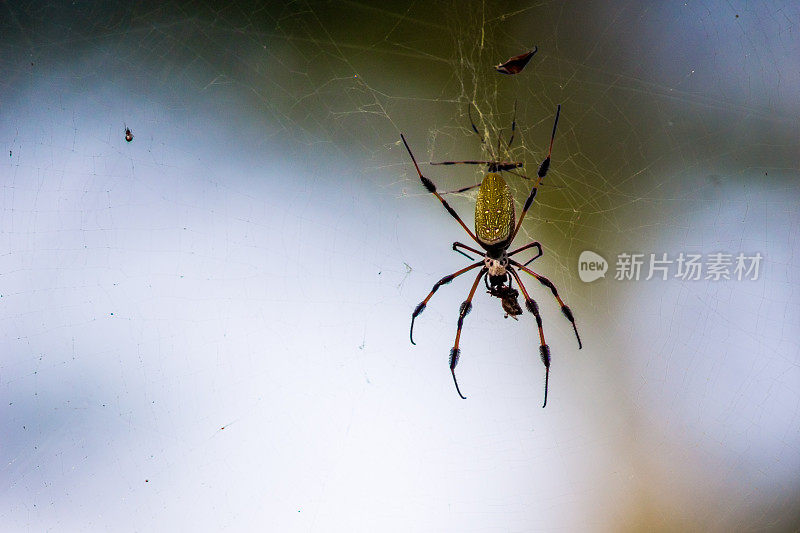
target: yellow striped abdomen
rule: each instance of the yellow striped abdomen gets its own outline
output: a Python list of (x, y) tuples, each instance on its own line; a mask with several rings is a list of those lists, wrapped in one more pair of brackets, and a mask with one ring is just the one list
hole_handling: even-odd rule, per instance
[(482, 181), (477, 198), (475, 212), (475, 233), (479, 240), (484, 244), (491, 246), (502, 242), (508, 239), (513, 231), (515, 215), (513, 199), (509, 187), (499, 173), (487, 173)]

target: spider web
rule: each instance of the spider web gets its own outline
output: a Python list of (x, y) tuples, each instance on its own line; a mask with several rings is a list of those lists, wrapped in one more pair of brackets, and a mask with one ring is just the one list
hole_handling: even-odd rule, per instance
[[(1, 491), (0, 520), (10, 530), (272, 529), (281, 531), (794, 530), (799, 526), (800, 303), (798, 299), (800, 50), (798, 7), (790, 2), (641, 5), (592, 2), (276, 3), (235, 3), (5, 3), (1, 9), (0, 139), (5, 148), (0, 176), (0, 447), (6, 489)], [(428, 161), (500, 158), (523, 162), (530, 177), (544, 158), (558, 104), (563, 105), (550, 170), (516, 242), (541, 241), (545, 254), (531, 266), (554, 283), (576, 316), (585, 348), (581, 350), (550, 292), (529, 277), (522, 278), (539, 306), (553, 359), (547, 410), (541, 410), (544, 376), (534, 318), (504, 319), (499, 304), (480, 285), (462, 333), (459, 383), (468, 400), (458, 399), (446, 364), (459, 309), (474, 278), (466, 275), (439, 289), (415, 324), (416, 347), (407, 342), (410, 314), (436, 281), (470, 263), (449, 246), (469, 238), (421, 185), (399, 136), (403, 131), (425, 174), (444, 192), (480, 182), (482, 166), (429, 167)], [(618, 254), (713, 254), (763, 254), (759, 280), (619, 280), (613, 278)], [(586, 249), (600, 254), (611, 266), (603, 280), (580, 282), (577, 257)], [(538, 51), (521, 74), (504, 77), (492, 66), (538, 45)], [(475, 191), (446, 197), (470, 227)], [(520, 212), (532, 181), (505, 173)], [(469, 112), (486, 143), (471, 131)], [(507, 146), (515, 116), (515, 141)]]

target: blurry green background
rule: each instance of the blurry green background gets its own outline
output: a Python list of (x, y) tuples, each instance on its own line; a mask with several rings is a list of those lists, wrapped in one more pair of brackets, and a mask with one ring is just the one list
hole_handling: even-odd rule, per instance
[[(414, 2), (233, 2), (7, 2), (0, 6), (0, 140), (10, 155), (0, 157), (0, 446), (4, 487), (0, 491), (0, 520), (8, 530), (120, 530), (433, 531), (792, 531), (800, 527), (800, 208), (800, 9), (796, 3)], [(468, 263), (449, 246), (468, 237), (421, 185), (399, 137), (403, 132), (420, 162), (489, 157), (468, 123), (467, 107), (492, 147), (500, 134), (507, 139), (516, 102), (517, 139), (505, 158), (524, 161), (531, 176), (546, 152), (556, 106), (563, 105), (550, 171), (518, 241), (541, 240), (545, 253), (532, 267), (552, 280), (575, 314), (585, 346), (581, 351), (550, 292), (534, 282), (527, 285), (539, 304), (553, 359), (547, 409), (541, 409), (544, 378), (533, 317), (505, 321), (498, 303), (478, 291), (462, 335), (459, 383), (468, 400), (457, 398), (446, 361), (470, 279), (459, 279), (439, 290), (415, 325), (415, 347), (407, 339), (411, 312), (436, 281)], [(618, 253), (667, 254), (673, 259), (680, 253), (763, 255), (759, 280), (614, 280)], [(421, 167), (442, 191), (479, 182), (483, 167)], [(585, 284), (578, 277), (578, 256), (591, 249), (611, 263), (605, 278)], [(492, 66), (537, 45), (538, 52), (521, 74), (503, 77)], [(471, 225), (474, 193), (448, 198)], [(520, 210), (531, 183), (507, 174)]]

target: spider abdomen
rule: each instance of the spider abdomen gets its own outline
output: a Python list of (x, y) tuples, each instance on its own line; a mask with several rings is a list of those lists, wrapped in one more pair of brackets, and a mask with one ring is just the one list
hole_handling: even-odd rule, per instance
[(487, 173), (483, 179), (477, 197), (475, 211), (475, 232), (478, 239), (485, 245), (490, 246), (503, 242), (511, 236), (514, 226), (515, 213), (513, 199), (509, 188), (505, 181), (499, 173)]

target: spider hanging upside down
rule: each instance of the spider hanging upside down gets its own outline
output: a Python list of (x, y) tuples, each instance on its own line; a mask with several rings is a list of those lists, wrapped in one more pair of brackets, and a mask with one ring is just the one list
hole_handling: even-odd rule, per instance
[[(433, 182), (422, 174), (415, 158), (402, 134), (401, 138), (410, 156), (422, 183), (429, 192), (435, 195), (449, 213), (484, 251), (479, 250), (458, 242), (453, 242), (453, 249), (473, 261), (462, 249), (483, 256), (482, 260), (444, 277), (437, 282), (427, 296), (413, 311), (410, 332), (412, 345), (414, 320), (422, 313), (428, 302), (439, 287), (469, 271), (480, 267), (467, 298), (460, 306), (457, 331), (453, 347), (450, 353), (450, 368), (458, 394), (461, 398), (466, 399), (460, 391), (455, 373), (460, 353), (459, 342), (464, 319), (471, 309), (473, 297), (482, 276), (489, 295), (500, 298), (507, 316), (515, 318), (523, 312), (517, 300), (519, 293), (512, 285), (512, 277), (524, 295), (526, 308), (535, 316), (540, 339), (540, 356), (546, 368), (546, 376), (543, 408), (546, 406), (549, 379), (550, 351), (545, 341), (542, 323), (537, 303), (530, 297), (516, 270), (521, 270), (529, 274), (550, 290), (561, 307), (561, 311), (573, 326), (580, 350), (582, 345), (572, 312), (559, 296), (556, 288), (550, 280), (529, 269), (527, 265), (542, 255), (541, 243), (534, 241), (508, 253), (508, 249), (519, 231), (526, 214), (532, 204), (538, 189), (550, 166), (552, 148), (560, 113), (558, 104), (548, 155), (539, 166), (535, 183), (525, 203), (519, 219), (515, 224), (515, 209), (510, 190), (500, 173), (523, 167), (523, 163), (517, 162), (482, 161), (450, 161), (430, 164), (450, 165), (457, 164), (484, 164), (488, 166), (488, 170), (480, 184), (452, 192), (462, 192), (479, 186), (475, 210), (475, 233), (471, 231), (437, 190)], [(530, 248), (536, 248), (538, 254), (523, 264), (510, 257)], [(470, 115), (471, 127), (485, 145), (485, 140), (478, 131)], [(516, 122), (514, 117), (508, 148), (513, 141)]]

